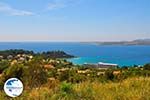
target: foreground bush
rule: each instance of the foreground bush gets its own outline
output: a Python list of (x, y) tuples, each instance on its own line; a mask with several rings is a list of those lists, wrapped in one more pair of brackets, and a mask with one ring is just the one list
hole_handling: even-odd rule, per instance
[(45, 70), (44, 70), (41, 58), (36, 58), (26, 64), (25, 66), (27, 66), (24, 72), (23, 73), (23, 80), (26, 86), (26, 87), (33, 88), (38, 88), (42, 85), (47, 82), (48, 76)]
[(33, 88), (40, 88), (40, 86), (41, 86), (46, 83), (47, 83), (48, 77), (47, 73), (44, 69), (42, 64), (42, 60), (40, 58), (36, 58), (29, 62), (24, 64), (17, 63), (11, 66), (4, 70), (2, 74), (1, 73), (0, 82), (0, 89), (3, 89), (3, 86), (6, 80), (10, 78), (15, 78), (13, 77), (20, 79), (24, 84), (24, 88), (32, 89)]

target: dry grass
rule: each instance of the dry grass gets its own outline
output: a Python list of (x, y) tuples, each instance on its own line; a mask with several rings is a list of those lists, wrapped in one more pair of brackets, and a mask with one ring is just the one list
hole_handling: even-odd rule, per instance
[[(150, 78), (146, 78), (140, 77), (138, 78), (130, 78), (123, 81), (119, 83), (115, 83), (111, 82), (107, 83), (101, 83), (96, 81), (92, 82), (85, 82), (78, 84), (74, 84), (72, 88), (73, 89), (72, 92), (68, 93), (66, 93), (60, 89), (54, 92), (53, 89), (52, 89), (45, 87), (39, 88), (41, 89), (26, 90), (24, 92), (20, 97), (12, 99), (15, 100), (150, 100)], [(4, 93), (5, 92), (0, 92), (0, 100), (7, 100), (11, 99), (7, 97)]]
[(110, 83), (102, 84), (98, 82), (92, 82), (94, 83), (87, 82), (79, 84), (75, 86), (75, 91), (77, 91), (77, 93), (83, 97), (85, 95), (91, 96), (93, 100), (150, 100), (150, 78), (144, 78), (140, 77), (138, 78), (132, 78), (122, 81), (124, 82), (118, 83), (112, 83), (112, 82)]

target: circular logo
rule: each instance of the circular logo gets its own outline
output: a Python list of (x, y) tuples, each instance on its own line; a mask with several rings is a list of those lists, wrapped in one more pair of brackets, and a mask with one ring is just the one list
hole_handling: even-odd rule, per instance
[(20, 95), (21, 95), (21, 94), (23, 90), (23, 85), (21, 81), (19, 79), (15, 78), (11, 78), (7, 80), (4, 85), (4, 90), (7, 95), (11, 97), (16, 97)]

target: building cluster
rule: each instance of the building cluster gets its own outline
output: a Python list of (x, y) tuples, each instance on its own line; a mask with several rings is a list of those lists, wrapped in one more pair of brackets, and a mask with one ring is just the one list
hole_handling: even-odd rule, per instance
[(118, 64), (106, 63), (100, 62), (97, 64), (91, 64), (85, 63), (84, 66), (86, 67), (93, 68), (106, 69), (111, 68), (115, 68), (119, 65)]
[(12, 65), (18, 62), (30, 61), (33, 57), (32, 55), (22, 54), (17, 54), (16, 56), (8, 55), (5, 59), (4, 57), (0, 55), (0, 60), (3, 61), (1, 60), (6, 60), (11, 61), (11, 65)]

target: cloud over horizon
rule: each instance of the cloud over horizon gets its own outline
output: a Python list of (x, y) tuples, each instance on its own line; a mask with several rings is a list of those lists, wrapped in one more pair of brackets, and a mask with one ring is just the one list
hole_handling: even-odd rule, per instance
[(16, 9), (5, 3), (0, 2), (0, 13), (7, 14), (5, 15), (18, 16), (30, 16), (34, 15), (34, 13), (29, 11)]
[[(13, 6), (7, 3), (1, 2), (0, 3), (0, 13), (2, 14), (14, 16), (31, 16), (37, 14), (37, 13), (26, 10), (22, 10), (14, 7), (11, 7)], [(81, 1), (82, 0), (52, 0), (47, 4), (46, 5), (46, 10), (48, 11), (57, 10), (55, 9), (60, 9), (75, 5)], [(43, 9), (42, 8), (40, 13), (45, 13), (41, 11), (43, 11), (44, 7), (44, 6), (43, 4)]]

